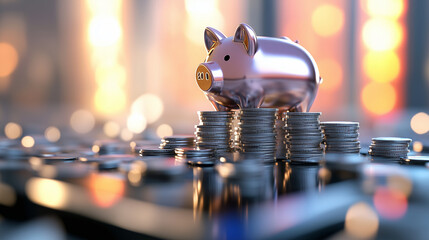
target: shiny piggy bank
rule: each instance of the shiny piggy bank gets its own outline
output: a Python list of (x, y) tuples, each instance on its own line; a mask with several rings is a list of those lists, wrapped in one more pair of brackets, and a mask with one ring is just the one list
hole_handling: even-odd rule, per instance
[(196, 79), (197, 83), (217, 110), (224, 111), (232, 109), (261, 107), (268, 108), (277, 108), (281, 111), (289, 110), (294, 111), (308, 111), (314, 100), (321, 80), (316, 63), (311, 55), (303, 47), (287, 38), (257, 37), (253, 29), (246, 24), (240, 24), (233, 37), (226, 38), (220, 31), (209, 27), (205, 29), (204, 40), (208, 55), (205, 61), (198, 66), (196, 73)]

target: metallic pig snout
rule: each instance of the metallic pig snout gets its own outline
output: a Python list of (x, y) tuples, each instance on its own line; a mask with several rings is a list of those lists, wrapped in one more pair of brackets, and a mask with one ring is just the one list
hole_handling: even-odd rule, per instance
[(215, 62), (204, 62), (206, 63), (201, 63), (198, 67), (196, 71), (196, 79), (197, 83), (201, 90), (206, 91), (204, 92), (220, 93), (222, 90), (224, 84), (222, 68), (221, 70), (220, 66)]

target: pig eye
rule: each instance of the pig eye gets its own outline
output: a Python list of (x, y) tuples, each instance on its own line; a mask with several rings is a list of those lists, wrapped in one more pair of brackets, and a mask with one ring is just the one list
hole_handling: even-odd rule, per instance
[(227, 54), (224, 58), (225, 61), (228, 61), (230, 58), (229, 54), (228, 56)]

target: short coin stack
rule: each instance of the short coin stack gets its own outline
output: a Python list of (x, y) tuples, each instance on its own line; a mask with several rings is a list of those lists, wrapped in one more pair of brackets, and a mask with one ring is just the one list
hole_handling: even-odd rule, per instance
[(161, 141), (160, 148), (163, 149), (173, 149), (183, 147), (193, 147), (195, 143), (194, 144), (195, 140), (193, 136), (183, 135), (175, 135), (177, 136), (172, 136), (164, 137)]
[(320, 118), (321, 113), (317, 112), (286, 112), (284, 117), (285, 121), (285, 140), (287, 152), (285, 157), (293, 162), (312, 163), (318, 163), (323, 154), (323, 151), (321, 147), (321, 143), (323, 139), (323, 135), (321, 131), (319, 118)]
[(360, 153), (360, 143), (358, 139), (359, 135), (359, 122), (334, 121), (336, 122), (322, 122), (321, 125), (324, 136), (325, 152), (327, 153), (331, 152), (336, 153)]
[(409, 138), (389, 137), (378, 137), (376, 138), (372, 138), (372, 142), (368, 153), (373, 156), (381, 157), (394, 158), (402, 158), (407, 157), (409, 150), (409, 145), (413, 140)]
[(250, 154), (264, 162), (272, 162), (275, 160), (276, 148), (276, 136), (275, 125), (277, 109), (271, 108), (245, 108), (240, 111), (238, 132), (239, 138), (239, 147), (241, 151), (246, 154)]
[(234, 112), (224, 111), (199, 111), (198, 113), (200, 121), (199, 125), (195, 125), (196, 146), (202, 148), (208, 148), (215, 149), (216, 156), (222, 156), (230, 150), (231, 134), (231, 127), (232, 121), (234, 117)]
[(142, 147), (144, 148), (139, 148), (138, 151), (139, 155), (143, 157), (148, 156), (174, 156), (175, 152), (174, 153), (174, 149), (170, 148), (164, 148), (164, 149), (153, 147)]
[(215, 151), (212, 149), (189, 148), (188, 148), (176, 148), (175, 152), (176, 154), (176, 160), (180, 162), (184, 162), (190, 165), (195, 166), (211, 166), (215, 164)]

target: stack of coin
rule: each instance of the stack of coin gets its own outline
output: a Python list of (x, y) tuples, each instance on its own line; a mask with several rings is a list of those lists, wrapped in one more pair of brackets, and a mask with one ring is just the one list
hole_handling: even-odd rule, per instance
[(234, 116), (234, 112), (226, 111), (199, 111), (198, 113), (200, 122), (195, 127), (196, 143), (197, 147), (202, 148), (208, 148), (215, 149), (216, 156), (222, 156), (230, 150), (231, 136), (231, 127)]
[(239, 149), (246, 155), (252, 155), (252, 157), (256, 157), (264, 162), (272, 162), (275, 160), (276, 152), (276, 136), (275, 125), (277, 109), (273, 108), (245, 108), (240, 111), (239, 119), (240, 119), (238, 130), (239, 138)]
[(172, 136), (164, 137), (161, 141), (160, 148), (163, 149), (173, 149), (183, 147), (193, 147), (195, 143), (194, 144), (195, 140), (193, 136), (183, 135), (175, 135), (177, 136)]
[(359, 122), (334, 121), (336, 122), (322, 122), (321, 124), (322, 130), (324, 134), (324, 138), (325, 152), (327, 153), (331, 152), (338, 153), (360, 153), (360, 143), (358, 139), (359, 133), (358, 134), (359, 126)]
[(321, 143), (323, 139), (323, 135), (321, 131), (319, 118), (320, 118), (321, 113), (317, 112), (286, 112), (284, 117), (285, 121), (285, 140), (287, 152), (285, 156), (293, 162), (312, 163), (318, 163), (323, 154), (323, 151), (321, 147)]
[(174, 156), (175, 153), (173, 148), (164, 148), (164, 149), (153, 147), (148, 146), (146, 147), (142, 147), (138, 149), (138, 151), (139, 155), (143, 157), (148, 156)]
[(175, 153), (175, 157), (177, 161), (186, 163), (193, 166), (211, 166), (215, 164), (215, 153), (214, 149), (189, 148), (176, 148)]
[(368, 153), (373, 156), (381, 157), (394, 158), (402, 158), (407, 157), (409, 150), (409, 145), (413, 140), (409, 138), (389, 137), (378, 137), (376, 138), (372, 138), (372, 142), (369, 149)]

